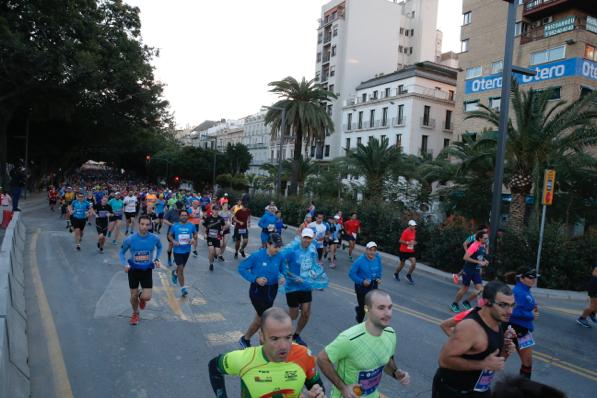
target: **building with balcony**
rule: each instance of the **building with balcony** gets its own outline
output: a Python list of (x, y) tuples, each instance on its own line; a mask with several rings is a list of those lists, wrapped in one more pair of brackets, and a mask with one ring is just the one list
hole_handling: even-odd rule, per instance
[(308, 150), (306, 155), (319, 159), (327, 159), (339, 156), (342, 152), (342, 133), (341, 129), (343, 113), (342, 105), (361, 82), (383, 72), (395, 71), (422, 61), (435, 61), (441, 44), (441, 34), (436, 30), (437, 10), (438, 0), (333, 0), (323, 6), (319, 26), (317, 30), (317, 49), (315, 81), (338, 95), (338, 99), (331, 101), (326, 105), (334, 123), (335, 132), (327, 135), (324, 142), (319, 143), (312, 151)]
[(242, 138), (242, 142), (248, 149), (252, 156), (252, 160), (248, 172), (255, 174), (264, 174), (265, 172), (259, 168), (263, 165), (271, 161), (270, 156), (270, 151), (271, 129), (265, 126), (264, 120), (266, 112), (262, 111), (248, 116), (243, 119), (244, 123), (244, 133)]
[[(517, 18), (513, 61), (514, 65), (535, 69), (537, 74), (533, 77), (514, 75), (522, 88), (542, 89), (553, 88), (553, 98), (572, 101), (597, 88), (597, 9), (595, 1), (579, 0), (518, 0)], [(458, 56), (461, 70), (458, 75), (455, 118), (457, 136), (467, 132), (478, 132), (490, 125), (480, 120), (464, 120), (468, 112), (477, 109), (479, 104), (499, 109), (500, 102), (505, 30), (508, 3), (504, 1), (484, 0), (463, 0), (463, 24), (461, 29), (462, 51)], [(515, 116), (510, 111), (510, 118)]]
[(234, 144), (243, 142), (244, 129), (243, 120), (230, 120), (222, 119), (221, 121), (201, 130), (195, 131), (194, 130), (195, 136), (192, 140), (194, 145), (206, 149), (215, 149), (219, 151), (225, 151), (228, 144), (234, 145)]
[(346, 101), (342, 114), (343, 121), (341, 135), (344, 150), (354, 150), (360, 142), (365, 145), (370, 138), (387, 138), (390, 144), (399, 147), (404, 154), (436, 156), (445, 147), (449, 145), (453, 138), (453, 124), (454, 98), (456, 86), (457, 69), (431, 62), (422, 62), (387, 75), (379, 75), (360, 84)]

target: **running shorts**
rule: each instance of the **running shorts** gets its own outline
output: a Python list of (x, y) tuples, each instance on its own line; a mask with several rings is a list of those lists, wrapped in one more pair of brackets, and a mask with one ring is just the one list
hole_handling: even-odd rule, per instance
[(344, 234), (342, 239), (349, 242), (351, 241), (355, 241), (356, 240), (354, 236), (351, 234), (346, 233)]
[(178, 266), (180, 266), (185, 267), (187, 262), (190, 255), (190, 251), (189, 253), (173, 253), (174, 261), (174, 263)]
[(471, 281), (475, 284), (482, 284), (482, 280), (480, 270), (465, 267), (462, 274), (462, 282), (464, 286), (469, 286)]
[(209, 237), (206, 239), (208, 247), (220, 248), (220, 239), (214, 238), (209, 238)]
[(96, 229), (98, 234), (101, 235), (103, 234), (104, 236), (107, 235), (108, 227), (107, 222), (105, 225), (101, 223), (96, 223)]
[(597, 278), (593, 277), (591, 277), (588, 288), (588, 296), (592, 298), (597, 298)]
[(128, 220), (135, 217), (136, 216), (136, 212), (126, 212), (124, 213), (127, 220)]
[(130, 269), (128, 273), (129, 289), (137, 289), (140, 284), (143, 289), (151, 289), (153, 286), (152, 269), (143, 270), (135, 269)]
[(273, 285), (269, 285), (261, 286), (256, 283), (251, 283), (249, 293), (250, 299), (253, 306), (259, 317), (268, 309), (272, 307), (277, 294), (278, 286), (277, 284)]
[(312, 291), (295, 291), (293, 292), (286, 293), (286, 299), (288, 307), (293, 308), (299, 307), (300, 304), (312, 302)]
[(85, 219), (81, 219), (73, 217), (71, 217), (71, 224), (74, 229), (79, 229), (82, 231), (84, 230), (87, 220)]
[(157, 215), (158, 219), (162, 220), (164, 217), (164, 213), (162, 212), (163, 213), (158, 213)]
[(406, 252), (400, 251), (399, 253), (399, 257), (401, 261), (405, 261), (411, 258), (415, 258), (415, 252)]
[(118, 215), (115, 214), (109, 217), (109, 221), (112, 222), (117, 221), (122, 219), (122, 214), (118, 214)]
[(234, 240), (239, 240), (240, 238), (244, 239), (248, 239), (248, 228), (241, 228), (235, 227), (234, 229), (233, 236)]

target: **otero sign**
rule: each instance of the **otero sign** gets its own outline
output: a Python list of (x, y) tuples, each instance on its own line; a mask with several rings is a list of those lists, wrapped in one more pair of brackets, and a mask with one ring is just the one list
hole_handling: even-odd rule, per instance
[[(584, 77), (597, 82), (597, 63), (581, 58), (571, 58), (535, 66), (530, 68), (536, 71), (536, 76), (529, 76), (517, 74), (513, 74), (513, 78), (521, 85), (551, 80), (568, 77)], [(502, 74), (495, 74), (468, 80), (465, 83), (465, 94), (471, 94), (480, 93), (485, 91), (497, 89), (502, 87)]]
[(575, 24), (576, 18), (575, 16), (571, 16), (566, 18), (544, 25), (544, 37), (550, 37), (562, 33), (573, 30)]

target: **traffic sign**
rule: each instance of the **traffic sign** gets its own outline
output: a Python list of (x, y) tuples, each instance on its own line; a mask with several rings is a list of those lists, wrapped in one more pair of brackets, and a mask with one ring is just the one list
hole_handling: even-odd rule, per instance
[(544, 176), (544, 184), (542, 198), (542, 204), (547, 205), (552, 205), (554, 193), (555, 185), (555, 181), (556, 171), (552, 169), (546, 169)]

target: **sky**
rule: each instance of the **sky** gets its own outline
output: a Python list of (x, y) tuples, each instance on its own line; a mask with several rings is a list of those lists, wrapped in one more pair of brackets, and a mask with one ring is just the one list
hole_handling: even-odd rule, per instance
[[(205, 120), (236, 119), (258, 112), (261, 106), (273, 103), (277, 99), (268, 90), (268, 83), (288, 76), (313, 78), (315, 70), (317, 27), (322, 5), (329, 0), (216, 0), (124, 0), (129, 4), (140, 8), (143, 42), (159, 50), (160, 56), (153, 60), (156, 79), (165, 84), (164, 94), (169, 103), (178, 127), (195, 126)], [(439, 0), (438, 27), (444, 34), (442, 50), (459, 52), (462, 0)]]

